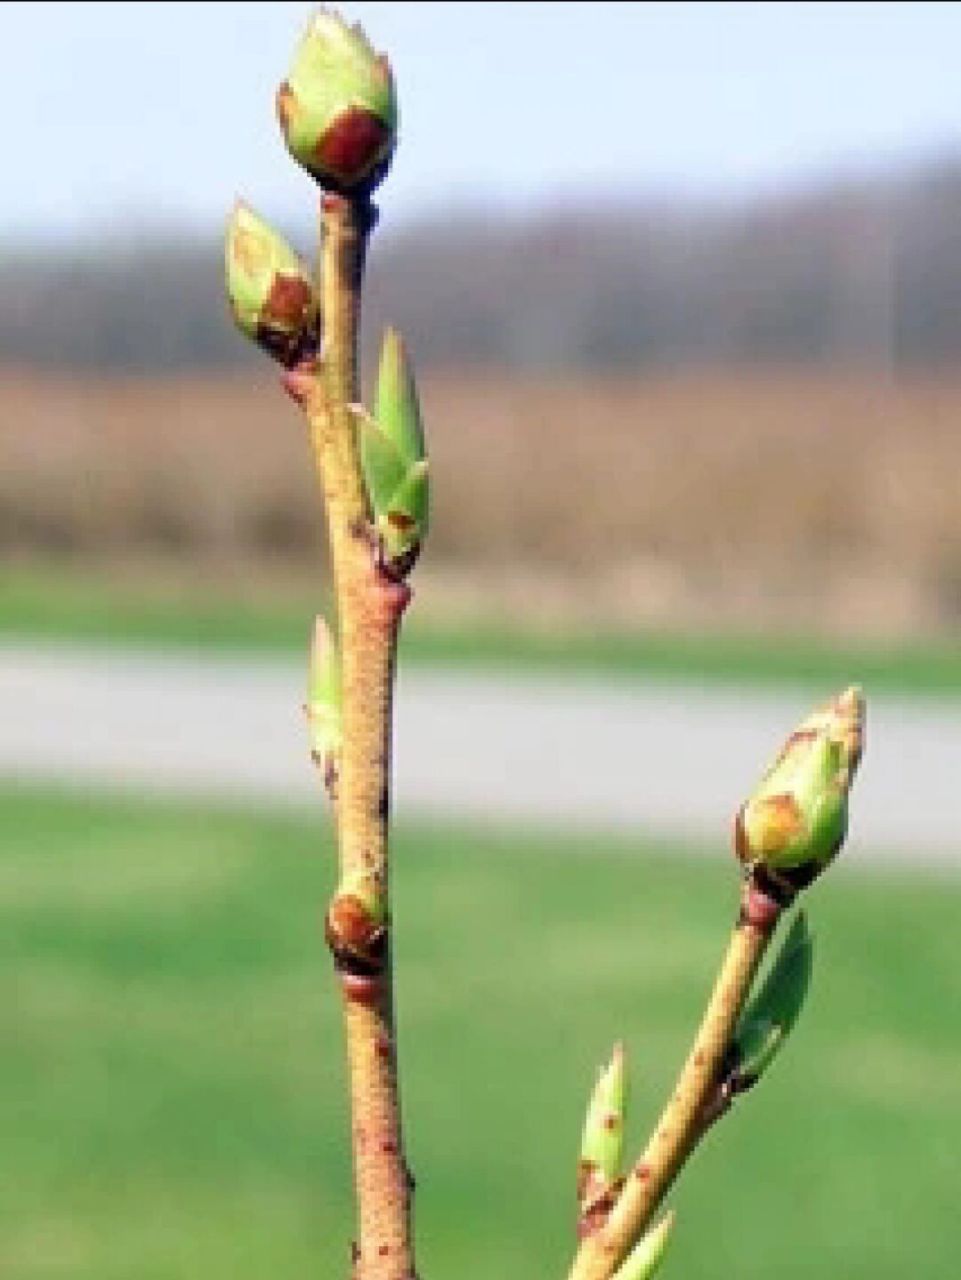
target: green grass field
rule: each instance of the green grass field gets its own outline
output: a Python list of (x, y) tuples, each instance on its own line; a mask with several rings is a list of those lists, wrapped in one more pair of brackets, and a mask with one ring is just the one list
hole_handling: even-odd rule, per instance
[[(514, 669), (578, 671), (650, 678), (684, 678), (752, 684), (796, 683), (819, 690), (859, 682), (873, 690), (919, 694), (961, 694), (961, 646), (945, 641), (842, 644), (811, 636), (774, 636), (767, 634), (552, 631), (496, 622), (476, 626), (423, 624), (414, 609), (402, 635), (404, 660), (437, 664), (508, 666)], [(320, 601), (302, 592), (246, 595), (212, 585), (186, 587), (146, 580), (140, 584), (116, 581), (97, 573), (8, 568), (0, 585), (0, 639), (32, 638), (290, 653), (304, 653), (310, 620)]]
[[(0, 1273), (8, 1280), (254, 1280), (346, 1275), (350, 1219), (338, 1009), (321, 940), (322, 905), (331, 886), (330, 838), (321, 820), (6, 787), (2, 791), (0, 975)], [(736, 876), (723, 849), (710, 861), (679, 848), (438, 830), (402, 830), (396, 845), (396, 911), (405, 1112), (416, 1173), (423, 1275), (468, 1280), (563, 1276), (571, 1242), (573, 1164), (584, 1102), (597, 1063), (620, 1034), (632, 1053), (632, 1146), (642, 1138), (684, 1049), (732, 915)], [(680, 1219), (665, 1275), (710, 1280), (810, 1280), (811, 1275), (866, 1280), (955, 1275), (961, 1228), (956, 1206), (961, 1105), (961, 971), (956, 952), (961, 882), (859, 875), (842, 863), (810, 895), (819, 953), (812, 998), (795, 1039), (768, 1079), (724, 1122), (672, 1197)]]

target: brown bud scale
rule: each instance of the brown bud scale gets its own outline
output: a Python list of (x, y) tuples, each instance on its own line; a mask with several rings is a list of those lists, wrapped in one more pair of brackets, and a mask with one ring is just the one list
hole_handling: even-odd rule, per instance
[(273, 321), (292, 327), (298, 327), (302, 325), (311, 308), (313, 293), (307, 282), (296, 276), (286, 276), (279, 273), (274, 279), (268, 296), (261, 312), (261, 319), (265, 322)]
[(316, 144), (315, 151), (319, 169), (347, 187), (365, 179), (383, 159), (390, 146), (391, 134), (378, 117), (361, 107), (351, 107), (342, 113), (326, 130)]
[(282, 129), (286, 132), (296, 109), (296, 99), (288, 82), (284, 80), (279, 87), (276, 96), (276, 106), (278, 116)]

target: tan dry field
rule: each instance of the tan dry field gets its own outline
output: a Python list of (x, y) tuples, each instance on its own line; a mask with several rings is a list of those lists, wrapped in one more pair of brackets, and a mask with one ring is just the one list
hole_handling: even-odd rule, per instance
[[(961, 374), (890, 381), (866, 373), (702, 372), (653, 377), (500, 378), (492, 374), (439, 372), (424, 377), (422, 389), (434, 477), (434, 523), (422, 573), (426, 606), (443, 615), (508, 611), (550, 624), (595, 619), (610, 624), (799, 625), (815, 633), (909, 634), (952, 626), (961, 614)], [(242, 566), (250, 581), (295, 580), (313, 572), (323, 530), (299, 412), (278, 392), (266, 367), (243, 375), (109, 380), (9, 371), (0, 376), (0, 545), (5, 556), (39, 553), (105, 564), (148, 563), (205, 577)]]

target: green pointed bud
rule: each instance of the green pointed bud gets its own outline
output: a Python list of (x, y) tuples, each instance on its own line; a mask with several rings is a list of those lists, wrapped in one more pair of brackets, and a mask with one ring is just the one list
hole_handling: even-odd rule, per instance
[(773, 964), (760, 988), (742, 1015), (735, 1030), (723, 1070), (733, 1092), (741, 1092), (753, 1086), (769, 1066), (788, 1038), (799, 1016), (809, 990), (813, 961), (813, 944), (804, 912), (798, 912)]
[(676, 1217), (674, 1211), (670, 1211), (658, 1224), (646, 1233), (613, 1275), (611, 1280), (649, 1280), (659, 1268), (665, 1256), (670, 1240)]
[(610, 1060), (600, 1071), (589, 1102), (582, 1135), (578, 1175), (578, 1198), (582, 1210), (586, 1210), (609, 1191), (620, 1176), (624, 1137), (624, 1123), (626, 1104), (626, 1061), (623, 1045), (619, 1043), (614, 1046)]
[(319, 342), (320, 317), (318, 301), (309, 271), (287, 242), (248, 206), (238, 200), (228, 222), (225, 249), (226, 286), (229, 307), (238, 328), (271, 356), (290, 369), (302, 358), (315, 352)]
[(411, 464), (425, 459), (426, 452), (419, 400), (412, 368), (402, 339), (395, 329), (388, 327), (383, 338), (378, 375), (376, 402), (374, 416), (385, 435), (390, 439), (405, 462)]
[(297, 48), (287, 77), (277, 93), (277, 109), (285, 141), (292, 156), (325, 188), (347, 195), (372, 190), (385, 175), (396, 141), (397, 111), (393, 78), (387, 59), (374, 51), (359, 25), (349, 26), (337, 13), (321, 9), (313, 18)]
[(399, 566), (407, 563), (419, 548), (428, 531), (429, 521), (429, 466), (425, 459), (409, 462), (402, 453), (399, 445), (384, 429), (379, 421), (373, 418), (360, 406), (353, 406), (352, 410), (358, 434), (362, 469), (375, 524), (387, 560)]
[(305, 708), (307, 716), (311, 754), (313, 760), (321, 770), (329, 787), (333, 787), (336, 780), (336, 763), (342, 744), (342, 720), (340, 670), (336, 648), (326, 621), (319, 615), (315, 621), (310, 657), (307, 701)]
[(807, 886), (831, 861), (841, 848), (847, 830), (849, 793), (863, 748), (864, 702), (860, 689), (853, 687), (810, 715), (790, 736), (754, 794), (741, 808), (735, 821), (735, 847), (738, 858), (749, 868), (762, 868), (773, 882), (793, 891)]

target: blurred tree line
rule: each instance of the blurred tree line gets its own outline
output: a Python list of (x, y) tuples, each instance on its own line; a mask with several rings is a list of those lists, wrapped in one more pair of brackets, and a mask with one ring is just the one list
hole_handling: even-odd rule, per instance
[[(367, 308), (373, 334), (385, 318), (400, 318), (420, 363), (493, 364), (515, 369), (668, 367), (684, 364), (786, 363), (811, 365), (865, 363), (879, 368), (942, 363), (961, 357), (961, 158), (880, 179), (840, 181), (803, 192), (761, 198), (735, 208), (676, 203), (570, 206), (520, 220), (461, 213), (385, 233), (378, 239)], [(230, 330), (222, 298), (220, 242), (154, 235), (74, 250), (7, 250), (0, 255), (0, 357), (7, 362), (110, 371), (168, 371), (241, 365), (255, 358)]]

